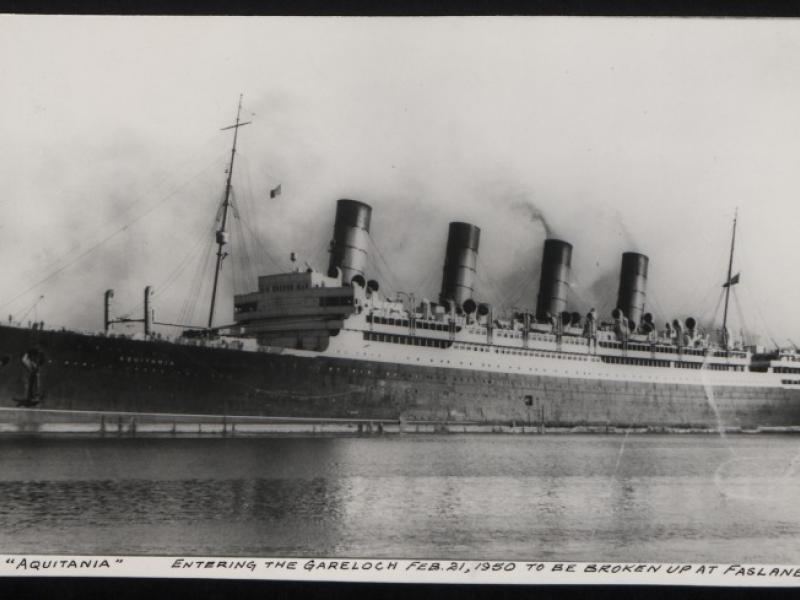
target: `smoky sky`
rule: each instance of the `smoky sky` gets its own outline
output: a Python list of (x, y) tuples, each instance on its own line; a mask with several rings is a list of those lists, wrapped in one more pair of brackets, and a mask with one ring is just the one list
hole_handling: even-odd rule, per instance
[[(543, 241), (550, 235), (574, 244), (571, 309), (610, 312), (615, 302), (621, 252), (634, 250), (650, 256), (648, 306), (660, 321), (691, 315), (711, 319), (724, 282), (734, 209), (740, 210), (734, 270), (743, 272), (733, 316), (768, 339), (800, 341), (800, 320), (795, 316), (800, 280), (787, 276), (798, 256), (800, 129), (800, 73), (791, 59), (800, 51), (800, 24), (792, 21), (515, 18), (376, 19), (21, 17), (0, 17), (1, 114), (0, 196), (0, 314), (37, 316), (52, 324), (97, 329), (101, 324), (103, 290), (115, 288), (115, 311), (136, 313), (144, 285), (156, 285), (157, 319), (172, 322), (190, 314), (201, 324), (208, 304), (211, 263), (206, 259), (230, 150), (231, 132), (219, 130), (233, 122), (240, 92), (244, 95), (243, 118), (253, 123), (242, 129), (233, 183), (240, 219), (231, 223), (232, 243), (225, 261), (218, 322), (231, 320), (233, 293), (255, 288), (254, 274), (286, 269), (293, 250), (301, 262), (325, 270), (336, 199), (353, 198), (373, 205), (371, 267), (384, 289), (437, 298), (449, 221), (468, 221), (482, 228), (476, 297), (510, 308), (535, 306)], [(280, 182), (283, 194), (271, 200), (267, 192)]]

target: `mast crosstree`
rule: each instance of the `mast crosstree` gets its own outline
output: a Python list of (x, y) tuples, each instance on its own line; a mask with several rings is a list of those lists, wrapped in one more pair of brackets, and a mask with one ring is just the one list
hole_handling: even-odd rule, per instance
[(241, 122), (240, 120), (242, 104), (242, 93), (240, 95), (235, 124), (221, 129), (223, 131), (233, 129), (234, 133), (229, 166), (227, 170), (227, 177), (225, 190), (225, 194), (222, 206), (222, 214), (220, 227), (216, 232), (216, 242), (218, 246), (210, 306), (208, 322), (208, 329), (212, 329), (214, 316), (219, 276), (223, 260), (228, 254), (223, 250), (228, 240), (228, 235), (226, 230), (228, 210), (230, 206), (230, 196), (232, 188), (232, 178), (239, 128), (251, 123), (253, 121)]

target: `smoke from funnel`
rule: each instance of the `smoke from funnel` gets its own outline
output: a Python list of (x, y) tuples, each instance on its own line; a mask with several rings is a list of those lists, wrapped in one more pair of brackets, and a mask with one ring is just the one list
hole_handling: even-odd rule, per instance
[(512, 205), (512, 209), (522, 212), (528, 216), (532, 222), (539, 222), (544, 229), (546, 238), (550, 238), (554, 232), (541, 210), (529, 201), (525, 200), (514, 201)]

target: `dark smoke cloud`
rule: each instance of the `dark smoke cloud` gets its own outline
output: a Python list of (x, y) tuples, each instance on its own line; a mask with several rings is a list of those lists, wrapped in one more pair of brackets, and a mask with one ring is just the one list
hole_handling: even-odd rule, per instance
[(536, 206), (532, 201), (523, 199), (511, 199), (511, 209), (522, 213), (529, 217), (531, 222), (538, 223), (544, 228), (545, 236), (546, 238), (550, 238), (555, 235), (552, 228), (541, 209)]
[(574, 285), (572, 289), (574, 293), (576, 304), (581, 307), (579, 310), (584, 313), (592, 308), (596, 309), (601, 319), (606, 319), (610, 318), (611, 312), (615, 307), (619, 280), (619, 270), (610, 269), (599, 274), (584, 290), (576, 290)]
[[(755, 296), (743, 316), (798, 339), (795, 300), (800, 292), (800, 280), (783, 276), (797, 250), (793, 159), (798, 138), (779, 121), (793, 110), (791, 95), (772, 93), (794, 76), (791, 61), (774, 61), (788, 39), (770, 23), (762, 27), (709, 23), (687, 29), (610, 20), (601, 24), (474, 21), (470, 23), (327, 20), (152, 22), (147, 20), (15, 19), (5, 30), (3, 114), (16, 115), (5, 123), (0, 174), (6, 200), (0, 198), (0, 305), (44, 275), (130, 220), (125, 207), (141, 198), (154, 199), (153, 182), (182, 183), (193, 176), (183, 163), (209, 140), (222, 159), (199, 185), (187, 187), (159, 210), (101, 248), (4, 311), (23, 312), (44, 291), (40, 312), (50, 321), (95, 328), (100, 323), (102, 290), (112, 284), (122, 305), (139, 303), (143, 285), (160, 283), (209, 227), (222, 187), (231, 131), (218, 132), (233, 120), (240, 89), (245, 94), (243, 118), (254, 120), (243, 132), (236, 190), (255, 198), (249, 222), (265, 249), (252, 257), (261, 273), (285, 268), (289, 250), (324, 270), (335, 199), (348, 196), (375, 206), (374, 236), (401, 288), (437, 296), (448, 220), (467, 220), (483, 231), (477, 295), (506, 303), (535, 304), (543, 239), (554, 234), (573, 244), (574, 304), (613, 304), (620, 252), (636, 249), (652, 258), (648, 300), (668, 313), (702, 314), (715, 300), (725, 269), (712, 261), (717, 251), (727, 252), (733, 206), (741, 207), (742, 247), (750, 251), (746, 284)], [(158, 301), (158, 311), (177, 313), (192, 290), (193, 265)], [(232, 285), (224, 278), (219, 314), (230, 316)], [(284, 196), (270, 203), (263, 194), (283, 182)], [(743, 122), (738, 107), (745, 104), (760, 118)], [(213, 40), (234, 40), (223, 53)], [(187, 162), (197, 169), (204, 164), (203, 155)], [(103, 92), (81, 82), (103, 82)]]

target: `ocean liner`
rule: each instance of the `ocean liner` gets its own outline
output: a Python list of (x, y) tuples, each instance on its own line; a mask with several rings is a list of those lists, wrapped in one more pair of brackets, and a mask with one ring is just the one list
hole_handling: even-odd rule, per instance
[(345, 198), (337, 202), (328, 269), (322, 273), (309, 267), (259, 277), (253, 291), (235, 296), (231, 325), (213, 326), (218, 281), (228, 239), (227, 222), (238, 130), (243, 124), (237, 114), (225, 192), (216, 234), (217, 254), (208, 326), (167, 339), (153, 333), (152, 289), (145, 289), (143, 331), (135, 336), (113, 331), (112, 290), (105, 292), (105, 330), (94, 334), (48, 329), (36, 323), (0, 325), (0, 431), (82, 430), (107, 432), (166, 431), (210, 431), (285, 430), (408, 431), (606, 431), (634, 428), (654, 430), (750, 431), (800, 428), (800, 356), (794, 351), (759, 352), (731, 335), (727, 326), (729, 291), (739, 278), (731, 273), (736, 226), (734, 221), (721, 336), (706, 334), (694, 318), (676, 319), (660, 329), (645, 307), (649, 257), (632, 251), (622, 254), (616, 309), (609, 315), (570, 313), (567, 303), (573, 245), (560, 239), (545, 238), (536, 311), (510, 311), (473, 299), (481, 230), (470, 223), (452, 222), (449, 227), (440, 294), (435, 302), (409, 295), (391, 298), (367, 272), (372, 209), (367, 203)]

